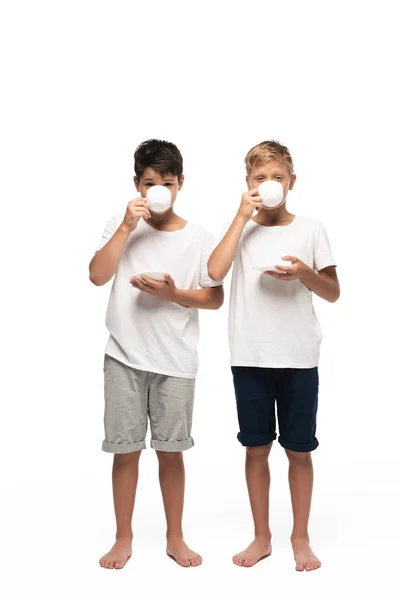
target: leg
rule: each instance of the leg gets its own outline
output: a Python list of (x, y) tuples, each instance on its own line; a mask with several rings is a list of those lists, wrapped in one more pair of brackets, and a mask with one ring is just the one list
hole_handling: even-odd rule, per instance
[(309, 544), (308, 527), (308, 523), (310, 512), (313, 482), (313, 469), (311, 455), (309, 452), (295, 452), (286, 449), (286, 453), (289, 459), (289, 481), (293, 511), (294, 523), (291, 538), (296, 564), (296, 570), (301, 571), (305, 570), (310, 571), (320, 567), (321, 563), (312, 551)]
[(194, 399), (195, 381), (191, 379), (180, 378), (158, 374), (152, 374), (150, 381), (149, 410), (152, 435), (151, 446), (156, 450), (159, 462), (159, 476), (167, 523), (167, 554), (171, 557), (180, 565), (186, 567), (200, 565), (202, 561), (201, 557), (187, 546), (183, 538), (182, 527), (182, 518), (184, 501), (185, 473), (182, 452), (192, 447), (194, 443), (191, 434), (191, 430)]
[(289, 459), (289, 480), (294, 520), (293, 530), (291, 538), (296, 564), (296, 570), (301, 571), (305, 570), (309, 571), (320, 567), (321, 563), (309, 547), (308, 524), (310, 512), (313, 482), (313, 471), (311, 453), (318, 445), (318, 441), (315, 436), (316, 432), (316, 421), (318, 398), (318, 371), (316, 367), (312, 369), (288, 369), (283, 373), (278, 386), (278, 414), (280, 433), (279, 441), (284, 448)]
[(136, 492), (138, 477), (138, 465), (141, 451), (124, 454), (115, 454), (114, 458), (112, 475), (113, 487), (114, 506), (117, 526), (116, 538), (116, 542), (109, 552), (100, 559), (100, 566), (107, 568), (114, 568), (119, 569), (124, 567), (132, 552), (132, 518)]
[(270, 476), (268, 460), (273, 441), (276, 437), (275, 428), (275, 413), (276, 379), (278, 370), (274, 369), (247, 367), (232, 367), (240, 431), (237, 438), (246, 448), (246, 479), (255, 529), (255, 537), (251, 544), (243, 551), (233, 557), (233, 561), (236, 565), (248, 567), (252, 566), (271, 553), (271, 534), (269, 526), (269, 498)]
[(167, 554), (173, 558), (180, 565), (185, 567), (194, 566), (198, 566), (202, 563), (202, 558), (188, 547), (184, 541), (182, 529), (182, 520), (184, 501), (185, 473), (182, 452), (171, 452), (157, 451), (159, 463), (159, 476), (167, 524)]
[(113, 470), (112, 474), (114, 505), (117, 525), (116, 542), (110, 551), (99, 560), (102, 567), (120, 569), (125, 565), (132, 552), (132, 519), (138, 476), (138, 466), (141, 450), (145, 448), (145, 441), (147, 425), (147, 394), (146, 387), (148, 379), (148, 373), (133, 369), (106, 355), (104, 365), (105, 387), (105, 412), (104, 416), (105, 436), (103, 443), (103, 450), (114, 454)]
[(233, 561), (236, 565), (248, 567), (255, 565), (261, 559), (271, 554), (271, 534), (269, 526), (269, 499), (270, 477), (268, 458), (272, 445), (272, 441), (268, 446), (250, 447), (246, 448), (246, 478), (252, 512), (255, 528), (255, 538), (247, 549), (233, 557)]

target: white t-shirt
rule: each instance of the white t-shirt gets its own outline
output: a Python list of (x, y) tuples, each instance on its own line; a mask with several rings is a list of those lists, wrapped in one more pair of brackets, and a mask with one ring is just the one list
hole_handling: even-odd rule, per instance
[[(182, 230), (169, 232), (156, 230), (140, 218), (136, 231), (131, 232), (122, 253), (111, 291), (106, 319), (106, 323), (110, 336), (105, 353), (127, 365), (137, 369), (184, 378), (195, 378), (198, 366), (197, 348), (199, 332), (198, 309), (187, 307), (151, 296), (133, 287), (129, 282), (133, 275), (149, 271), (169, 273), (174, 280), (177, 287), (184, 290), (195, 290), (199, 287), (214, 287), (222, 284), (209, 279), (207, 264), (210, 255), (214, 248), (214, 237), (200, 226), (188, 222)], [(122, 222), (124, 216), (115, 216), (107, 225), (100, 244), (99, 250), (105, 245)]]
[(278, 368), (311, 368), (318, 365), (322, 335), (319, 323), (314, 310), (311, 291), (300, 281), (280, 281), (253, 268), (263, 266), (268, 267), (282, 264), (281, 256), (290, 255), (296, 257), (317, 271), (335, 264), (325, 229), (321, 223), (313, 219), (298, 216), (287, 226), (262, 226), (251, 220), (245, 226), (237, 248), (232, 275), (229, 320), (229, 335), (231, 355), (231, 365)]

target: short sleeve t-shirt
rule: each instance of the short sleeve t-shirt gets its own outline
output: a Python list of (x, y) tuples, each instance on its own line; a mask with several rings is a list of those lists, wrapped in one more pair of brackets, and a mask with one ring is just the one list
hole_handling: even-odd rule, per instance
[(313, 307), (312, 292), (300, 281), (280, 281), (259, 271), (254, 267), (269, 267), (282, 263), (282, 256), (288, 255), (297, 257), (316, 271), (335, 265), (326, 231), (321, 222), (297, 215), (288, 226), (262, 226), (251, 220), (245, 226), (238, 245), (233, 268), (230, 299), (229, 324), (229, 336), (232, 366), (249, 366), (271, 368), (311, 368), (318, 365), (322, 335), (321, 329)]
[[(211, 234), (199, 225), (188, 222), (183, 229), (170, 232), (156, 230), (140, 218), (137, 228), (130, 235), (121, 256), (111, 291), (106, 318), (106, 324), (110, 334), (105, 353), (131, 367), (152, 372), (184, 378), (195, 378), (198, 366), (197, 348), (199, 332), (198, 309), (183, 306), (151, 296), (133, 287), (130, 283), (132, 276), (145, 272), (161, 272), (170, 274), (178, 288), (186, 290), (195, 290), (199, 287), (214, 287), (222, 284), (208, 277), (207, 262), (214, 248), (214, 240)], [(110, 220), (103, 234), (99, 250), (108, 242), (122, 222), (124, 216), (117, 216)]]

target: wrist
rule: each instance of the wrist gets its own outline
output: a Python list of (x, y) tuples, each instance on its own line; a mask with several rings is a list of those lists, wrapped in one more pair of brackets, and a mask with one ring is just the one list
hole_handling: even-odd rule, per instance
[(178, 303), (182, 298), (182, 293), (184, 291), (176, 287), (171, 291), (171, 294), (170, 301)]
[(307, 265), (306, 264), (304, 270), (300, 278), (301, 282), (306, 284), (313, 280), (314, 276), (315, 278), (316, 273), (312, 268)]
[(242, 215), (238, 212), (234, 220), (234, 223), (237, 223), (238, 225), (245, 226), (248, 221), (250, 220), (251, 216), (246, 216)]
[(124, 234), (124, 235), (129, 236), (130, 234), (135, 228), (128, 227), (124, 222), (122, 222), (119, 228), (119, 231)]

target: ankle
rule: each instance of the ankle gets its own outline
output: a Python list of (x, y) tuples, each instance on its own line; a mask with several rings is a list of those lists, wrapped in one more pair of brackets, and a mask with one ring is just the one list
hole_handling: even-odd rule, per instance
[(290, 539), (291, 539), (292, 544), (294, 542), (305, 542), (309, 543), (309, 536), (307, 532), (293, 532)]
[(173, 531), (171, 532), (167, 531), (166, 536), (167, 541), (182, 540), (183, 540), (183, 532), (181, 531)]
[(255, 532), (255, 540), (262, 542), (270, 543), (271, 539), (271, 532), (265, 532), (263, 533)]
[(131, 532), (117, 532), (116, 535), (116, 541), (132, 542), (133, 538), (133, 533)]

